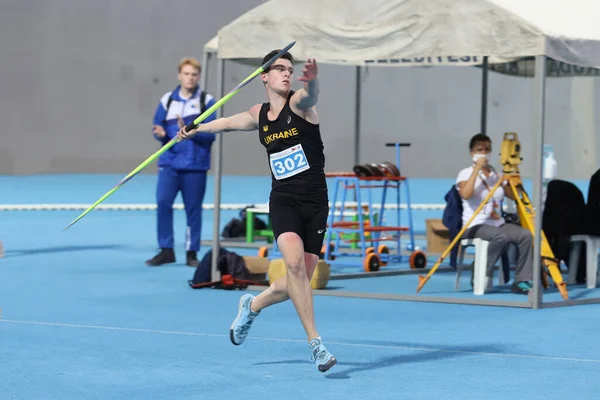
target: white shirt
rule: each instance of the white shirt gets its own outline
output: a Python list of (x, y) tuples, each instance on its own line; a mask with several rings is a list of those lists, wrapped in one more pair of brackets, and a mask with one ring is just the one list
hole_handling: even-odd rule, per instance
[[(496, 184), (499, 178), (495, 172), (491, 171), (489, 177), (485, 178), (484, 172), (480, 171), (475, 183), (473, 194), (468, 200), (462, 199), (463, 212), (462, 217), (463, 227), (467, 223), (479, 206), (485, 199), (489, 192), (488, 188), (484, 184), (483, 179), (490, 189)], [(496, 190), (486, 205), (482, 208), (474, 219), (469, 225), (469, 227), (481, 224), (486, 224), (498, 227), (506, 223), (501, 212), (501, 203), (504, 198), (504, 191), (502, 185)], [(460, 171), (456, 181), (456, 187), (459, 192), (458, 183), (469, 180), (474, 168), (471, 166)], [(496, 205), (495, 212), (501, 217), (497, 220), (491, 216)]]

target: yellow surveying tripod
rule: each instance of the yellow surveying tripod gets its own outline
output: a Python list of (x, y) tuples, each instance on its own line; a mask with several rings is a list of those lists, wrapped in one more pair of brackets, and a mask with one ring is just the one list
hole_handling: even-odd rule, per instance
[[(535, 213), (529, 198), (522, 183), (518, 166), (522, 160), (520, 156), (520, 144), (517, 133), (505, 133), (500, 155), (504, 174), (490, 190), (486, 197), (444, 252), (426, 276), (419, 275), (419, 284), (417, 288), (417, 294), (437, 269), (443, 260), (460, 239), (469, 225), (493, 195), (503, 182), (507, 182), (513, 194), (517, 208), (521, 226), (529, 230), (535, 237)], [(548, 287), (547, 273), (551, 276), (563, 298), (568, 300), (568, 292), (559, 267), (559, 261), (555, 257), (550, 247), (543, 231), (541, 231), (541, 250), (542, 264), (546, 267), (547, 271), (542, 270), (542, 282), (544, 289)]]

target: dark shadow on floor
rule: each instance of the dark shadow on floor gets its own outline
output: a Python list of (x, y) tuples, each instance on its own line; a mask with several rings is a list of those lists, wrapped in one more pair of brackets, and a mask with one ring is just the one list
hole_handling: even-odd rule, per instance
[(107, 250), (113, 250), (123, 248), (125, 247), (121, 245), (82, 245), (80, 246), (62, 246), (42, 248), (35, 249), (17, 250), (6, 250), (5, 255), (6, 258), (32, 255), (45, 254), (60, 253), (65, 252), (84, 251)]
[[(393, 367), (397, 365), (412, 363), (430, 362), (445, 359), (475, 355), (478, 353), (489, 353), (500, 354), (504, 353), (503, 346), (495, 345), (444, 346), (429, 350), (430, 346), (411, 343), (385, 342), (367, 342), (362, 341), (359, 343), (375, 346), (389, 346), (389, 353), (410, 352), (413, 354), (393, 354), (379, 358), (371, 362), (367, 362), (338, 360), (338, 364), (331, 369), (332, 373), (326, 373), (326, 379), (350, 379), (352, 375), (357, 373), (379, 369)], [(304, 364), (309, 364), (309, 360), (281, 360), (283, 361), (256, 363), (252, 365)]]

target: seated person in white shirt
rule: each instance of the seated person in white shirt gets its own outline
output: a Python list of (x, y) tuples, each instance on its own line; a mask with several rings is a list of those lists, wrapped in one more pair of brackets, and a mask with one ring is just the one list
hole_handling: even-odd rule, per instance
[[(502, 210), (501, 206), (504, 196), (514, 200), (510, 187), (505, 183), (494, 192), (492, 197), (476, 216), (464, 233), (463, 238), (479, 238), (489, 241), (487, 264), (487, 276), (489, 280), (493, 275), (493, 268), (498, 259), (507, 248), (509, 243), (515, 243), (518, 247), (518, 256), (515, 277), (511, 289), (513, 293), (528, 294), (532, 287), (533, 239), (530, 231), (518, 225), (506, 222), (502, 216)], [(457, 188), (462, 199), (463, 211), (462, 218), (464, 227), (475, 211), (484, 200), (500, 177), (489, 164), (490, 155), (492, 148), (491, 138), (480, 133), (471, 138), (469, 145), (472, 165), (460, 171), (456, 180)]]

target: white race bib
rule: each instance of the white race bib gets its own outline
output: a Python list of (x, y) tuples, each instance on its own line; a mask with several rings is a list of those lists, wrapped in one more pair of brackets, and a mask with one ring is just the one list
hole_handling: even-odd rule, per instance
[(276, 180), (284, 179), (300, 173), (311, 168), (309, 164), (308, 164), (306, 156), (301, 145), (300, 144), (280, 152), (270, 155), (270, 163), (271, 169)]

